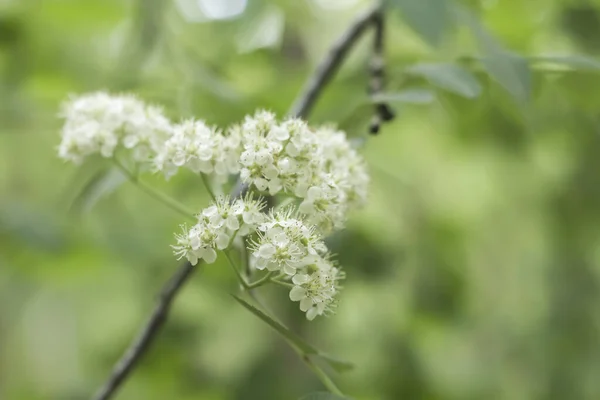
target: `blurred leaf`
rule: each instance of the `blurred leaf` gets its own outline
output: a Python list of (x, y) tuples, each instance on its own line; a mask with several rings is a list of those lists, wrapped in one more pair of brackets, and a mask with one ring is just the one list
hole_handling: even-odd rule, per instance
[(382, 93), (371, 96), (371, 102), (376, 103), (384, 102), (389, 103), (398, 103), (421, 104), (429, 104), (435, 100), (435, 93), (428, 89), (407, 89), (402, 91), (394, 92)]
[(503, 51), (498, 51), (487, 55), (483, 60), (483, 63), (490, 75), (516, 99), (524, 102), (530, 98), (531, 90), (531, 72), (527, 60), (520, 56)]
[(571, 68), (577, 70), (585, 70), (600, 71), (600, 60), (595, 59), (584, 55), (570, 55), (568, 56), (542, 56), (532, 57), (531, 60), (533, 62), (537, 62), (554, 64), (563, 65)]
[(306, 342), (299, 336), (290, 330), (281, 323), (277, 321), (273, 318), (246, 301), (236, 295), (232, 295), (239, 303), (274, 329), (278, 332), (295, 347), (303, 353), (307, 355), (314, 355), (318, 356), (335, 370), (338, 372), (343, 372), (348, 371), (354, 368), (353, 364), (348, 362), (336, 359), (320, 351)]
[(526, 101), (530, 98), (531, 90), (531, 72), (527, 60), (520, 56), (507, 51), (479, 21), (470, 11), (465, 8), (457, 8), (456, 11), (458, 19), (468, 26), (478, 42), (480, 50), (483, 54), (482, 62), (486, 70), (491, 77), (503, 87), (517, 100), (522, 102)]
[(101, 198), (110, 194), (115, 191), (118, 187), (126, 181), (127, 177), (119, 170), (115, 168), (106, 170), (102, 170), (96, 173), (86, 184), (74, 200), (70, 210), (80, 212), (89, 212)]
[(420, 76), (428, 80), (432, 84), (467, 98), (474, 98), (479, 96), (481, 92), (481, 86), (473, 74), (457, 65), (451, 64), (442, 64), (418, 64), (407, 68), (406, 72), (415, 75)]
[(2, 204), (0, 208), (0, 234), (6, 234), (36, 249), (41, 249), (47, 251), (57, 251), (61, 249), (65, 241), (65, 235), (63, 229), (52, 216), (38, 211), (35, 207), (26, 205), (21, 202), (11, 202)]
[(391, 0), (391, 4), (400, 10), (406, 23), (426, 41), (433, 46), (439, 46), (452, 21), (449, 17), (447, 0)]
[(299, 400), (348, 400), (349, 398), (336, 395), (332, 393), (326, 392), (316, 392), (301, 397)]

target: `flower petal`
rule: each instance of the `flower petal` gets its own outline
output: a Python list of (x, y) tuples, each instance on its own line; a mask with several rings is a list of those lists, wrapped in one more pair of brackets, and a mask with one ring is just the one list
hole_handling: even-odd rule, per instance
[(300, 301), (304, 299), (306, 294), (306, 293), (305, 289), (298, 286), (294, 286), (291, 290), (289, 294), (290, 300), (295, 301)]

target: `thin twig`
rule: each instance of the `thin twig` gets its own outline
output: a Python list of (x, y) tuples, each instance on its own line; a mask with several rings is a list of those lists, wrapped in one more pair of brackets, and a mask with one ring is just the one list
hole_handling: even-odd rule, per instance
[[(172, 303), (179, 291), (197, 268), (186, 262), (179, 269), (163, 288), (157, 304), (149, 319), (144, 324), (139, 334), (130, 345), (115, 366), (109, 378), (97, 392), (92, 400), (107, 400), (111, 398), (122, 384), (129, 376), (141, 358), (148, 350), (167, 319)], [(345, 58), (350, 49), (370, 24), (379, 9), (379, 5), (372, 7), (362, 14), (353, 22), (348, 30), (334, 43), (331, 49), (317, 69), (308, 80), (290, 110), (289, 116), (304, 117), (308, 115), (325, 86), (333, 76)], [(233, 199), (244, 195), (247, 189), (246, 185), (239, 184), (235, 187), (230, 195)]]
[[(369, 68), (370, 72), (369, 93), (372, 96), (376, 96), (382, 92), (384, 88), (385, 78), (384, 43), (384, 35), (385, 29), (383, 12), (380, 10), (373, 16), (374, 33), (373, 52)], [(396, 116), (389, 106), (384, 102), (379, 102), (375, 104), (375, 110), (369, 129), (369, 133), (376, 134), (379, 132), (381, 124), (391, 120)]]
[(325, 86), (328, 83), (344, 60), (348, 52), (369, 26), (380, 9), (380, 5), (376, 4), (359, 16), (332, 46), (331, 48), (310, 78), (308, 80), (290, 109), (288, 115), (293, 117), (304, 118), (309, 114), (311, 110)]

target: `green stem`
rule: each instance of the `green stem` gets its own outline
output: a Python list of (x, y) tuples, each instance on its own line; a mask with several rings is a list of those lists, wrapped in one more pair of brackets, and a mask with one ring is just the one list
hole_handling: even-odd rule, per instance
[(281, 281), (276, 279), (270, 279), (270, 282), (289, 288), (293, 288), (294, 286), (293, 284), (286, 282)]
[(314, 373), (329, 391), (334, 394), (343, 397), (344, 395), (327, 374), (316, 364), (313, 361), (309, 356), (305, 354), (300, 352), (301, 358)]
[(224, 253), (230, 265), (234, 271), (240, 282), (245, 289), (249, 289), (249, 285), (241, 274), (236, 264), (229, 253), (229, 252), (226, 248), (226, 250), (222, 252)]
[(207, 174), (201, 173), (201, 178), (204, 185), (212, 200), (216, 202), (216, 197), (208, 180)]
[(122, 164), (115, 158), (113, 158), (115, 165), (126, 175), (128, 179), (140, 189), (145, 192), (152, 197), (157, 200), (164, 204), (173, 210), (189, 218), (193, 218), (194, 212), (188, 209), (183, 205), (178, 202), (174, 199), (168, 196), (163, 193), (158, 191), (150, 186), (139, 180), (137, 176), (133, 174)]
[(243, 244), (241, 249), (243, 264), (243, 269), (246, 277), (250, 277), (251, 273), (250, 262), (250, 254), (248, 250), (248, 244), (246, 238), (243, 238)]
[(252, 289), (263, 285), (270, 282), (270, 279), (273, 273), (273, 271), (269, 271), (266, 275), (254, 282), (250, 283), (248, 283), (246, 289)]

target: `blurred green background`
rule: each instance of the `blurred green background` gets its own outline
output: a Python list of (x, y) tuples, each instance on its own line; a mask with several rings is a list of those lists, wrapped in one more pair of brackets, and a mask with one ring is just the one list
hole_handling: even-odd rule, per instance
[[(261, 293), (282, 320), (310, 342), (358, 365), (352, 372), (332, 376), (346, 394), (358, 399), (600, 399), (600, 65), (593, 57), (600, 54), (600, 0), (473, 0), (459, 2), (394, 0), (387, 14), (388, 91), (399, 116), (363, 145), (373, 180), (369, 207), (352, 215), (348, 229), (327, 239), (348, 273), (337, 315), (308, 323), (284, 290), (265, 288)], [(109, 165), (94, 161), (77, 168), (56, 158), (60, 124), (58, 106), (69, 94), (97, 90), (132, 91), (148, 101), (163, 105), (173, 120), (193, 116), (225, 126), (262, 107), (284, 114), (330, 44), (370, 2), (361, 0), (133, 0), (0, 0), (0, 399), (86, 399), (99, 386), (151, 310), (160, 287), (178, 266), (169, 249), (181, 218), (108, 170)], [(219, 262), (200, 269), (178, 298), (166, 328), (119, 395), (118, 399), (294, 399), (323, 387), (280, 337), (230, 298), (236, 281), (226, 266)], [(310, 122), (337, 122), (353, 136), (365, 138), (371, 107), (365, 106), (370, 35), (361, 41), (316, 106)], [(145, 180), (198, 210), (209, 200), (197, 177), (183, 173), (166, 183), (159, 175)]]

